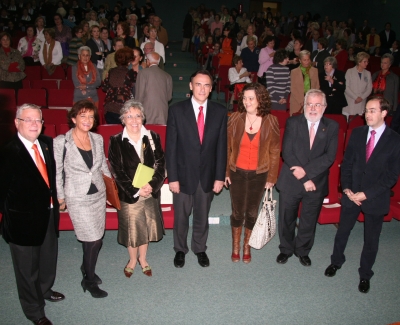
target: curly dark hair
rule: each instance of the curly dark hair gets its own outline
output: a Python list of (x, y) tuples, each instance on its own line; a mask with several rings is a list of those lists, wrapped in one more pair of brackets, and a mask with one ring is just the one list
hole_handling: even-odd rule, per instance
[(273, 61), (274, 64), (278, 64), (282, 62), (287, 58), (288, 58), (288, 54), (286, 50), (284, 49), (280, 49), (276, 51), (274, 56)]
[(119, 66), (127, 66), (134, 58), (134, 57), (132, 49), (128, 47), (124, 47), (124, 48), (118, 50), (115, 54), (115, 61), (118, 67)]
[(267, 90), (264, 86), (259, 83), (250, 83), (245, 85), (243, 89), (240, 93), (239, 96), (238, 107), (238, 111), (241, 113), (246, 112), (246, 110), (243, 103), (243, 96), (246, 90), (254, 90), (259, 105), (257, 108), (257, 116), (259, 116), (263, 117), (271, 113), (271, 102), (269, 94)]
[(123, 35), (125, 36), (129, 36), (130, 32), (129, 24), (126, 22), (119, 22), (117, 25), (117, 26), (120, 25), (123, 31)]
[(75, 123), (72, 120), (72, 118), (76, 118), (77, 115), (83, 112), (92, 111), (94, 112), (94, 123), (92, 129), (94, 129), (97, 127), (99, 119), (98, 110), (94, 103), (89, 100), (85, 99), (83, 100), (77, 101), (72, 107), (67, 116), (68, 120), (68, 124), (71, 128), (75, 127)]

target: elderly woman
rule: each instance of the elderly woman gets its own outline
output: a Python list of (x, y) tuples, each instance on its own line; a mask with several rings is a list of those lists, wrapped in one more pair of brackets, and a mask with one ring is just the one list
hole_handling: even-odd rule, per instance
[(320, 87), (318, 75), (318, 70), (311, 66), (310, 51), (304, 50), (299, 53), (299, 59), (300, 65), (298, 68), (291, 70), (291, 85), (290, 108), (290, 115), (293, 115), (293, 113), (302, 112), (303, 108), (304, 96), (307, 91), (311, 89), (319, 89)]
[(285, 50), (281, 49), (276, 51), (273, 60), (273, 64), (269, 67), (267, 71), (266, 76), (267, 89), (270, 95), (271, 103), (271, 110), (281, 110), (286, 111), (287, 106), (287, 102), (288, 96), (290, 92), (290, 71), (287, 65), (289, 61), (288, 54)]
[(102, 74), (104, 67), (104, 63), (105, 57), (108, 53), (108, 50), (106, 45), (100, 37), (100, 30), (98, 26), (94, 24), (91, 28), (91, 35), (92, 37), (86, 42), (86, 46), (90, 48), (92, 53), (91, 58), (90, 57), (92, 63), (96, 66), (99, 71), (100, 74)]
[(144, 50), (145, 44), (149, 42), (153, 44), (154, 46), (154, 51), (160, 55), (163, 59), (164, 65), (165, 63), (165, 49), (163, 44), (157, 40), (157, 29), (154, 27), (150, 27), (149, 30), (149, 39), (147, 42), (143, 42), (140, 46), (141, 49)]
[[(241, 57), (236, 55), (235, 55), (232, 62), (233, 62), (234, 67), (231, 67), (228, 72), (228, 78), (230, 82), (231, 86), (232, 85), (239, 83), (251, 83), (251, 73), (247, 71), (247, 70), (243, 65), (243, 61)], [(230, 87), (230, 90), (233, 90), (233, 87)]]
[(347, 116), (352, 115), (362, 115), (365, 108), (367, 97), (371, 94), (372, 86), (371, 73), (366, 69), (370, 55), (364, 52), (359, 52), (356, 57), (356, 65), (354, 68), (348, 69), (345, 75), (346, 83), (345, 96), (348, 104), (349, 105), (343, 108), (342, 113)]
[(45, 29), (44, 33), (45, 41), (40, 50), (39, 55), (39, 59), (41, 64), (47, 71), (50, 76), (55, 70), (56, 66), (60, 65), (62, 60), (63, 56), (62, 48), (60, 43), (54, 39), (55, 35), (55, 31), (51, 28), (52, 29)]
[(27, 35), (19, 40), (18, 46), (18, 50), (20, 51), (23, 58), (25, 62), (26, 66), (40, 65), (39, 58), (39, 52), (42, 44), (41, 40), (36, 37), (36, 29), (32, 26), (27, 26), (26, 31)]
[(108, 296), (107, 292), (102, 290), (97, 286), (103, 282), (95, 273), (96, 264), (99, 252), (102, 246), (102, 239), (104, 235), (106, 211), (106, 189), (103, 179), (103, 173), (111, 178), (104, 153), (103, 140), (102, 136), (89, 131), (97, 125), (98, 117), (97, 108), (91, 101), (84, 100), (76, 102), (68, 114), (68, 119), (71, 129), (64, 135), (60, 135), (54, 139), (54, 153), (56, 165), (56, 176), (57, 194), (61, 209), (68, 207), (68, 212), (72, 222), (77, 239), (82, 242), (83, 252), (83, 262), (81, 268), (83, 278), (81, 285), (84, 291), (88, 290), (94, 298), (102, 298)]
[[(265, 38), (265, 42), (266, 46), (265, 47), (261, 49), (259, 56), (259, 65), (260, 63), (259, 69), (257, 75), (260, 83), (262, 78), (263, 79), (264, 79), (264, 74), (273, 63), (273, 58), (275, 54), (274, 48), (275, 44), (275, 42), (274, 37), (269, 35)], [(265, 84), (265, 80), (262, 80), (263, 82)]]
[(102, 89), (106, 94), (104, 106), (106, 111), (105, 118), (108, 124), (120, 124), (120, 111), (126, 101), (134, 97), (134, 89), (137, 76), (137, 72), (133, 70), (128, 70), (128, 64), (134, 59), (132, 49), (128, 47), (121, 48), (115, 54), (115, 61), (118, 67), (109, 70), (108, 77), (103, 80)]
[[(148, 130), (142, 125), (145, 119), (143, 105), (139, 102), (130, 99), (122, 106), (120, 119), (125, 128), (122, 132), (110, 138), (109, 157), (112, 172), (117, 184), (119, 197), (121, 202), (121, 208), (118, 212), (118, 243), (127, 247), (130, 259), (124, 269), (125, 276), (130, 278), (138, 261), (143, 273), (147, 276), (152, 276), (152, 270), (147, 261), (146, 256), (149, 242), (162, 240), (164, 229), (159, 201), (160, 193), (165, 177), (165, 160), (158, 133)], [(133, 180), (138, 168), (139, 163), (155, 170), (151, 179), (139, 188), (133, 187)]]
[(76, 65), (72, 66), (72, 79), (75, 87), (74, 94), (74, 103), (84, 99), (90, 100), (94, 102), (97, 107), (98, 101), (98, 96), (96, 88), (100, 86), (101, 82), (101, 78), (98, 70), (94, 64), (90, 60), (91, 54), (91, 50), (88, 46), (83, 46), (78, 49), (78, 57), (79, 59)]
[(240, 262), (240, 241), (243, 223), (245, 228), (243, 251), (243, 263), (251, 263), (251, 250), (249, 244), (249, 240), (258, 215), (259, 206), (265, 188), (272, 188), (277, 181), (280, 153), (280, 132), (277, 118), (270, 114), (271, 103), (267, 90), (259, 83), (253, 83), (245, 86), (240, 95), (238, 111), (232, 114), (228, 122), (227, 138), (228, 142), (228, 149), (225, 186), (230, 186), (230, 192), (232, 204), (231, 224), (233, 241), (231, 258), (233, 262)]
[(397, 108), (398, 98), (399, 82), (399, 78), (396, 74), (389, 70), (394, 60), (393, 56), (387, 53), (381, 56), (381, 71), (375, 72), (372, 76), (372, 91), (373, 95), (384, 97), (389, 102), (392, 111)]
[(23, 71), (25, 70), (25, 63), (19, 51), (11, 48), (10, 45), (11, 41), (11, 37), (7, 32), (2, 32), (0, 35), (1, 48), (0, 49), (0, 88), (20, 89), (23, 87), (22, 82), (26, 75)]
[(123, 38), (125, 41), (125, 46), (132, 48), (138, 45), (137, 42), (138, 41), (130, 36), (129, 37), (130, 32), (128, 23), (126, 22), (120, 22), (117, 24), (116, 31), (117, 37)]
[(331, 56), (324, 59), (324, 72), (319, 73), (319, 77), (320, 89), (325, 93), (327, 102), (327, 106), (325, 110), (325, 114), (342, 114), (342, 108), (348, 105), (344, 93), (346, 86), (345, 73), (337, 69), (337, 59)]
[(54, 39), (59, 42), (60, 42), (62, 49), (63, 57), (68, 57), (69, 51), (69, 43), (72, 38), (71, 30), (69, 26), (63, 25), (63, 19), (61, 15), (57, 13), (57, 14), (54, 15), (55, 30), (55, 34)]

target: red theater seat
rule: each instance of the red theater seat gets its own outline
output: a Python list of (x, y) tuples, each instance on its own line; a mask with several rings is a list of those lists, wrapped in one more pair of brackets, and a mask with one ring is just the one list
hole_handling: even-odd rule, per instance
[(61, 67), (63, 66), (57, 66), (53, 74), (49, 75), (47, 71), (44, 67), (42, 67), (41, 72), (42, 79), (57, 79), (62, 80), (66, 79), (66, 75), (64, 69)]
[(104, 125), (99, 125), (97, 128), (97, 133), (103, 136), (104, 146), (105, 155), (108, 159), (108, 155), (109, 141), (110, 137), (119, 133), (123, 131), (123, 126), (119, 124), (106, 124)]
[[(329, 191), (328, 195), (325, 199), (329, 201), (323, 205), (318, 219), (318, 224), (334, 224), (339, 223), (340, 219), (340, 214), (341, 208), (339, 200), (339, 192), (338, 188), (339, 184), (339, 173), (340, 175), (339, 161), (336, 160), (330, 168), (329, 179)], [(336, 207), (329, 207), (329, 205), (334, 205), (340, 205)]]
[(360, 126), (364, 126), (365, 124), (365, 120), (364, 115), (356, 115), (354, 116), (350, 115), (349, 118), (348, 129), (353, 129)]
[(324, 117), (334, 120), (339, 123), (339, 128), (345, 131), (347, 130), (348, 126), (347, 121), (345, 116), (340, 114), (324, 114)]
[(31, 83), (31, 88), (34, 89), (43, 89), (41, 88), (48, 89), (58, 89), (58, 81), (56, 80), (33, 80)]
[(166, 135), (166, 125), (147, 124), (145, 125), (146, 129), (151, 130), (157, 133), (160, 137), (161, 145), (164, 151), (165, 151)]
[(47, 107), (46, 93), (46, 89), (19, 89), (17, 99), (17, 105), (20, 106), (26, 103), (31, 103), (39, 106), (43, 108), (43, 107)]
[(43, 119), (44, 120), (46, 124), (54, 124), (55, 126), (56, 131), (57, 135), (61, 134), (60, 125), (62, 124), (66, 124), (68, 123), (67, 116), (68, 111), (64, 109), (42, 109), (42, 113)]
[(72, 89), (49, 89), (48, 92), (48, 107), (58, 107), (69, 108), (73, 106), (73, 96), (74, 90)]
[(393, 218), (400, 221), (400, 182), (399, 179), (393, 188), (392, 187), (393, 195), (390, 199), (390, 207)]
[(68, 80), (60, 80), (60, 85), (59, 89), (75, 89), (75, 87), (72, 80), (66, 79)]
[(284, 110), (271, 110), (271, 114), (277, 117), (278, 119), (279, 126), (281, 129), (286, 127), (286, 121), (290, 116), (289, 112), (288, 112)]
[(26, 79), (31, 81), (39, 79), (42, 79), (41, 72), (41, 66), (26, 66), (24, 72), (26, 75)]
[(56, 128), (55, 124), (43, 124), (42, 134), (43, 132), (43, 134), (53, 138), (57, 137)]

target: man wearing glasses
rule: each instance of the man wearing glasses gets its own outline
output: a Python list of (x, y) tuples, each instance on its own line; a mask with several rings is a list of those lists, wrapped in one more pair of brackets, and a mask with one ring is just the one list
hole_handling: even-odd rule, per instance
[(361, 293), (368, 293), (370, 286), (370, 280), (374, 273), (372, 270), (377, 254), (380, 234), (384, 216), (389, 213), (390, 203), (390, 190), (397, 182), (400, 171), (400, 136), (384, 124), (384, 120), (390, 109), (390, 103), (382, 97), (374, 96), (366, 103), (365, 116), (367, 125), (353, 129), (341, 166), (341, 185), (344, 194), (341, 201), (342, 205), (339, 227), (335, 239), (333, 253), (331, 257), (331, 262), (324, 274), (329, 277), (335, 276), (337, 270), (341, 268), (345, 261), (344, 251), (351, 231), (360, 213), (363, 212), (365, 216), (364, 229), (364, 244), (361, 256), (359, 272), (360, 280), (358, 288)]
[(192, 75), (190, 81), (190, 89), (193, 93), (192, 97), (186, 100), (175, 104), (170, 107), (168, 115), (166, 149), (166, 163), (170, 189), (173, 193), (173, 203), (175, 214), (173, 234), (175, 255), (174, 262), (175, 267), (182, 268), (185, 263), (185, 256), (189, 251), (187, 243), (187, 236), (189, 228), (189, 216), (193, 213), (193, 228), (191, 244), (191, 250), (197, 255), (199, 266), (208, 267), (210, 263), (206, 253), (209, 225), (208, 216), (214, 193), (219, 193), (224, 185), (227, 154), (227, 113), (225, 107), (217, 103), (208, 101), (208, 97), (212, 91), (212, 78), (208, 70), (199, 70)]
[(35, 324), (45, 325), (52, 324), (46, 317), (44, 312), (45, 300), (56, 302), (65, 299), (64, 295), (51, 290), (55, 280), (58, 248), (58, 240), (59, 208), (57, 197), (55, 181), (55, 164), (53, 156), (53, 142), (51, 138), (40, 134), (43, 122), (40, 108), (32, 104), (25, 104), (17, 109), (15, 124), (18, 132), (14, 139), (2, 149), (0, 157), (0, 211), (3, 215), (1, 226), (3, 237), (10, 247), (20, 303), (26, 317)]
[[(325, 197), (328, 193), (328, 181), (329, 169), (335, 159), (338, 139), (338, 123), (322, 116), (327, 105), (325, 95), (321, 90), (311, 89), (306, 93), (304, 103), (304, 115), (291, 116), (287, 121), (284, 136), (282, 152), (284, 163), (277, 182), (277, 187), (279, 191), (279, 224), (278, 228), (280, 241), (280, 253), (277, 258), (277, 263), (284, 264), (294, 254), (298, 257), (301, 264), (305, 266), (311, 266), (311, 260), (309, 254), (314, 242), (316, 224)], [(302, 202), (297, 234), (295, 236), (296, 221), (299, 214), (299, 206)]]

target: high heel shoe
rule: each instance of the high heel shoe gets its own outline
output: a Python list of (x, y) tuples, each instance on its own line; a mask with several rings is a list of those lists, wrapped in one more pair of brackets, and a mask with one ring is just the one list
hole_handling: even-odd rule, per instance
[(93, 298), (103, 298), (108, 296), (108, 293), (105, 291), (100, 289), (95, 281), (89, 281), (84, 278), (81, 283), (84, 293), (87, 291), (85, 290), (89, 291)]
[[(147, 276), (151, 277), (152, 275), (152, 271), (150, 266), (148, 265), (143, 268), (142, 269), (143, 274), (145, 274)], [(139, 257), (137, 260), (140, 266), (141, 266), (141, 264), (139, 260)]]
[[(98, 285), (102, 284), (102, 281), (97, 274), (94, 274), (94, 283), (95, 281)], [(80, 269), (83, 277), (84, 279), (86, 275), (83, 264), (82, 264)]]
[[(127, 278), (129, 278), (133, 275), (134, 271), (134, 269), (132, 268), (130, 268), (126, 266), (124, 269), (124, 273)], [(129, 262), (128, 263), (129, 265)]]

